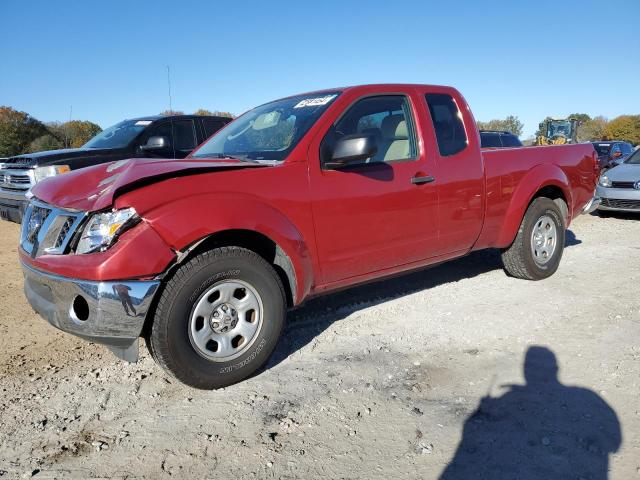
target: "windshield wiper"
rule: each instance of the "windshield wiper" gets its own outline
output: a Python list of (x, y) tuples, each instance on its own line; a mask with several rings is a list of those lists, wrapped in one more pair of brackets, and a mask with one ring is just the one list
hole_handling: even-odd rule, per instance
[(240, 157), (222, 153), (216, 153), (214, 154), (208, 154), (194, 155), (193, 158), (208, 158), (223, 159), (227, 159), (243, 161), (247, 161), (246, 158), (242, 158)]

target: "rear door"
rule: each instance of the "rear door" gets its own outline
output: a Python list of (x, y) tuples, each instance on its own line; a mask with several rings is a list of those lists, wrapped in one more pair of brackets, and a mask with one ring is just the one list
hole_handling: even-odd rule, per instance
[[(406, 94), (391, 93), (373, 95), (353, 99), (331, 126), (315, 137), (309, 147), (310, 183), (318, 256), (324, 284), (404, 265), (433, 256), (437, 248), (438, 221), (437, 216), (437, 191), (427, 178), (433, 167), (433, 160), (426, 156), (418, 133), (421, 127), (416, 115), (416, 103), (421, 98)], [(362, 164), (339, 170), (323, 169), (322, 161), (338, 138), (356, 134), (366, 134), (376, 138), (378, 152)]]
[(424, 136), (428, 144), (430, 155), (436, 159), (435, 182), (438, 188), (439, 206), (439, 237), (438, 254), (447, 254), (470, 249), (478, 237), (482, 228), (484, 209), (484, 170), (478, 140), (478, 136), (471, 112), (463, 98), (458, 94), (454, 95), (436, 91), (425, 93), (423, 97), (427, 104), (431, 124), (425, 124)]
[(171, 121), (170, 123), (173, 135), (173, 145), (175, 152), (175, 158), (185, 158), (196, 146), (198, 144), (196, 134), (195, 123), (193, 119), (180, 119)]
[(226, 120), (227, 119), (207, 118), (202, 119), (204, 131), (204, 138), (207, 139), (227, 124), (232, 119)]

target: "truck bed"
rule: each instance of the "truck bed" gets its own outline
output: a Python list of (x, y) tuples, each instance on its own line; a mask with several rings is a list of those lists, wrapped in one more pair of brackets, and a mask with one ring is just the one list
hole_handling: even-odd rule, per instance
[[(524, 213), (523, 206), (528, 205), (528, 201), (520, 201), (519, 196), (528, 194), (523, 187), (528, 186), (527, 190), (531, 192), (531, 185), (536, 183), (541, 187), (546, 184), (552, 184), (561, 191), (568, 207), (567, 226), (580, 213), (580, 209), (593, 195), (594, 186), (593, 182), (594, 172), (597, 168), (597, 157), (590, 143), (572, 145), (529, 147), (481, 150), (484, 161), (486, 184), (486, 208), (484, 228), (474, 248), (506, 247), (514, 237), (508, 231), (517, 229)], [(563, 186), (569, 184), (570, 188)]]

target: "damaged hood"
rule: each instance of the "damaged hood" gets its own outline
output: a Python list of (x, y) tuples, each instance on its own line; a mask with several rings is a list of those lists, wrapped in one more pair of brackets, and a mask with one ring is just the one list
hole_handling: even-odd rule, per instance
[(63, 208), (88, 212), (102, 210), (112, 205), (115, 197), (119, 194), (147, 184), (175, 177), (189, 175), (234, 169), (264, 167), (265, 165), (257, 162), (237, 160), (191, 159), (170, 160), (164, 159), (128, 159), (110, 163), (102, 164), (74, 171), (58, 176), (46, 179), (34, 186), (32, 190), (33, 196), (49, 204)]

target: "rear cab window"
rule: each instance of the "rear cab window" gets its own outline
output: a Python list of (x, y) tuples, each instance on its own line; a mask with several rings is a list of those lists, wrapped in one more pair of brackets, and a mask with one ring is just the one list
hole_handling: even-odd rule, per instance
[(521, 142), (520, 141), (516, 135), (512, 134), (505, 134), (501, 136), (503, 146), (506, 147), (518, 147), (522, 146)]
[(481, 132), (481, 148), (499, 148), (502, 146), (499, 135), (497, 133), (489, 132)]
[(201, 121), (203, 122), (204, 134), (205, 138), (207, 138), (214, 134), (228, 123), (223, 120), (207, 118), (205, 118)]
[(447, 94), (438, 94), (432, 93), (425, 95), (428, 107), (435, 131), (439, 150), (441, 156), (452, 156), (464, 150), (468, 146), (468, 142), (461, 113), (453, 97)]

